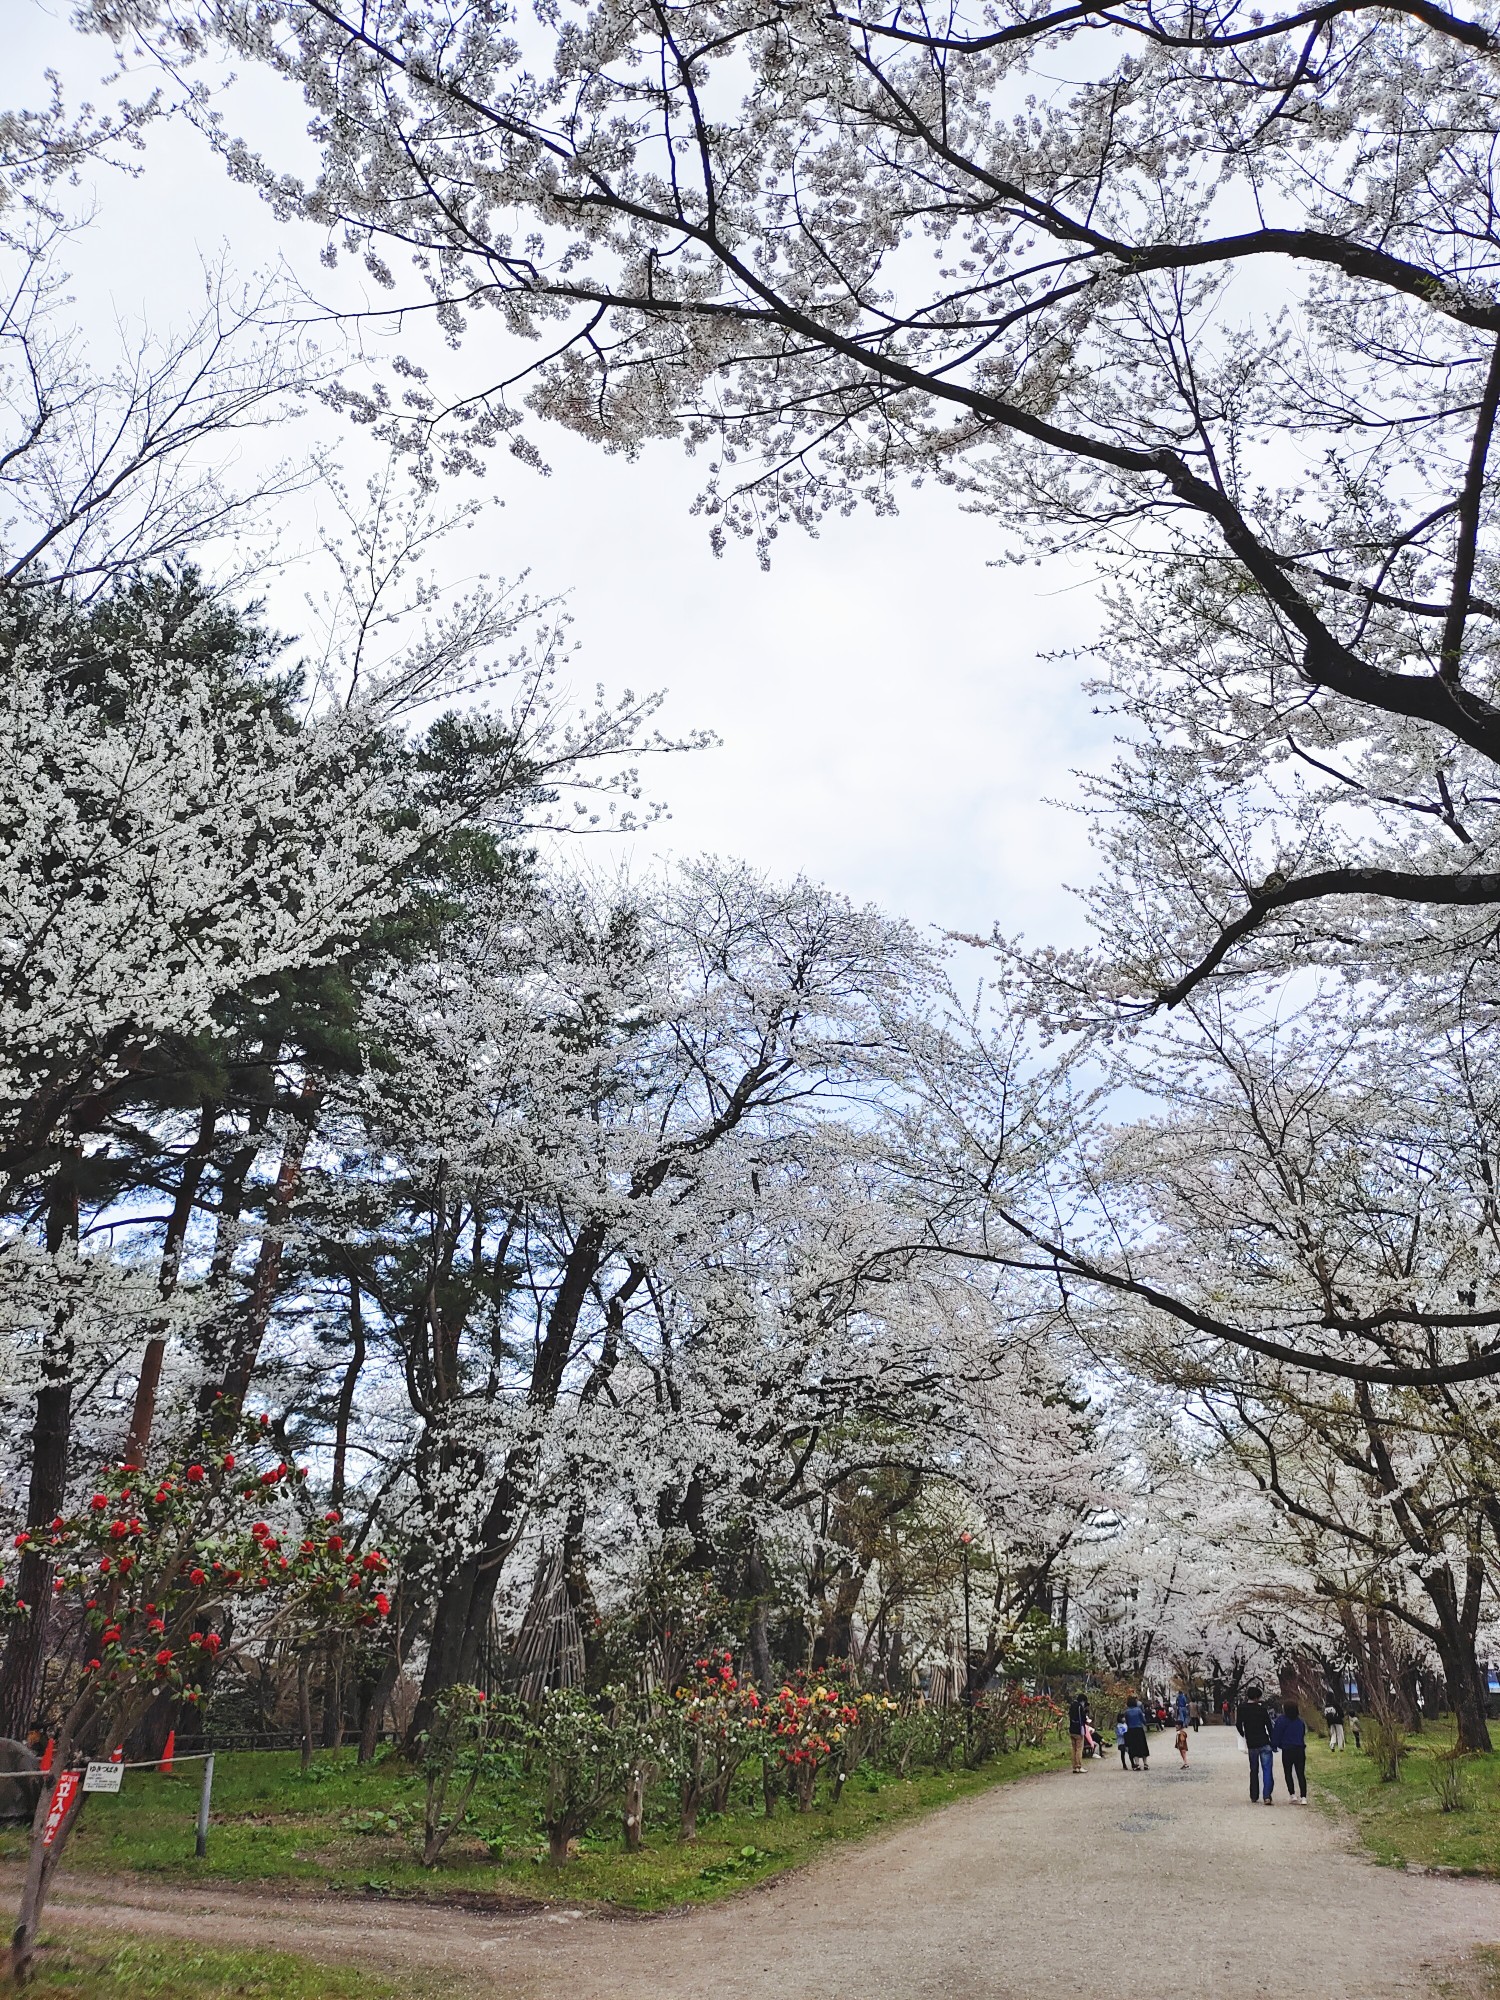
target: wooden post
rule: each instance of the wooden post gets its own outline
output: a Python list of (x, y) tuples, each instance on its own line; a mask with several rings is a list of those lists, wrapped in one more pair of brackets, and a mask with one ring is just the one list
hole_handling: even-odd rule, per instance
[(196, 1828), (196, 1859), (206, 1858), (214, 1764), (214, 1755), (210, 1754), (205, 1757)]

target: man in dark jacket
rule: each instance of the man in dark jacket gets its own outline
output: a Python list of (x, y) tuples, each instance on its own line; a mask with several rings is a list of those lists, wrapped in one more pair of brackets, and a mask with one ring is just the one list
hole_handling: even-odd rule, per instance
[(1244, 1742), (1249, 1758), (1249, 1796), (1252, 1803), (1264, 1802), (1268, 1806), (1273, 1803), (1274, 1763), (1271, 1739), (1271, 1721), (1258, 1684), (1248, 1687), (1237, 1712), (1236, 1727)]

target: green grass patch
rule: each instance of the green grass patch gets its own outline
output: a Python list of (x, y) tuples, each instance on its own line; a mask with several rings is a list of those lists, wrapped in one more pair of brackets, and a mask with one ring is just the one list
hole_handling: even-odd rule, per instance
[(41, 1995), (68, 1995), (73, 2000), (399, 2000), (418, 2000), (408, 1982), (399, 1987), (370, 1975), (334, 1969), (277, 1951), (217, 1949), (163, 1940), (120, 1940), (71, 1930), (45, 1936), (29, 1991)]
[[(805, 1862), (828, 1845), (883, 1831), (930, 1810), (1037, 1771), (1062, 1768), (1066, 1748), (1017, 1751), (976, 1771), (924, 1772), (906, 1779), (862, 1771), (849, 1780), (836, 1807), (822, 1801), (802, 1815), (783, 1799), (770, 1819), (761, 1808), (758, 1781), (747, 1776), (726, 1815), (701, 1814), (697, 1841), (684, 1845), (675, 1838), (675, 1806), (665, 1791), (654, 1800), (641, 1853), (624, 1852), (618, 1817), (601, 1820), (561, 1869), (548, 1862), (534, 1794), (523, 1787), (481, 1796), (468, 1824), (450, 1840), (436, 1869), (423, 1869), (412, 1849), (424, 1805), (422, 1779), (390, 1756), (360, 1768), (352, 1751), (321, 1754), (304, 1778), (293, 1753), (235, 1753), (218, 1759), (208, 1857), (195, 1861), (193, 1831), (200, 1767), (184, 1765), (179, 1776), (129, 1772), (120, 1795), (93, 1797), (70, 1845), (65, 1869), (100, 1873), (139, 1872), (170, 1880), (297, 1884), (350, 1893), (602, 1902), (642, 1912), (711, 1901)], [(16, 1833), (0, 1836), (0, 1859), (20, 1859), (24, 1840)]]
[(1442, 1812), (1436, 1787), (1438, 1757), (1451, 1748), (1455, 1737), (1451, 1721), (1426, 1724), (1411, 1740), (1398, 1782), (1382, 1784), (1372, 1760), (1351, 1747), (1335, 1755), (1320, 1743), (1309, 1745), (1309, 1789), (1325, 1788), (1349, 1811), (1364, 1842), (1379, 1862), (1395, 1866), (1439, 1867), (1477, 1876), (1500, 1875), (1500, 1752), (1470, 1757), (1462, 1762), (1467, 1803), (1463, 1810)]

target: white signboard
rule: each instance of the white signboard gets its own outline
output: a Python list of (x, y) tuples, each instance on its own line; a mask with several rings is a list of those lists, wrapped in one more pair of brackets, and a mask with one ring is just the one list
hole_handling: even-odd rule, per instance
[(107, 1761), (91, 1762), (87, 1765), (82, 1788), (85, 1793), (116, 1793), (120, 1791), (124, 1768), (122, 1764)]

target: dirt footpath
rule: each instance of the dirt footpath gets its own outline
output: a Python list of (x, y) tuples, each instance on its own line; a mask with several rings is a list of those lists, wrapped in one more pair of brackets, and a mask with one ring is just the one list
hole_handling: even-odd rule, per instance
[(1478, 1943), (1500, 1943), (1500, 1884), (1410, 1875), (1373, 1866), (1316, 1806), (1248, 1806), (1244, 1758), (1231, 1732), (1215, 1729), (1196, 1738), (1185, 1774), (1162, 1736), (1148, 1774), (1123, 1773), (1117, 1761), (1025, 1781), (958, 1804), (888, 1837), (828, 1855), (800, 1874), (711, 1909), (649, 1919), (614, 1919), (563, 1910), (495, 1918), (409, 1905), (62, 1880), (48, 1920), (278, 1947), (519, 2000), (851, 2000), (1277, 2000), (1427, 2000)]

